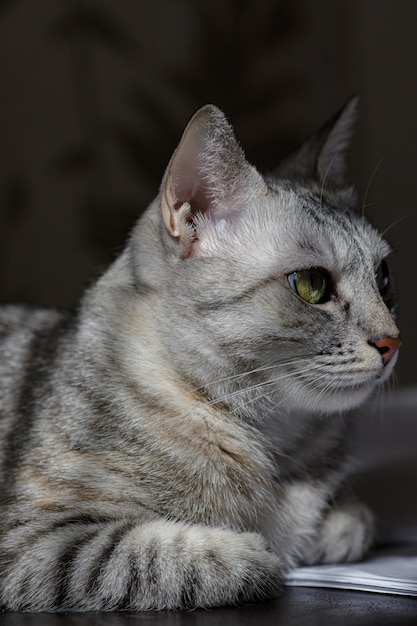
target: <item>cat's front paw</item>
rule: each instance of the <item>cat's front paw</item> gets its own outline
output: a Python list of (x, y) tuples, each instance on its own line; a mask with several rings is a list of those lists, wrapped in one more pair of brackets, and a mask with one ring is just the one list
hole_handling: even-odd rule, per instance
[(317, 533), (311, 541), (302, 558), (303, 564), (350, 562), (359, 560), (367, 552), (371, 545), (374, 533), (374, 525), (373, 516), (369, 508), (358, 501), (340, 501), (327, 511), (321, 523)]

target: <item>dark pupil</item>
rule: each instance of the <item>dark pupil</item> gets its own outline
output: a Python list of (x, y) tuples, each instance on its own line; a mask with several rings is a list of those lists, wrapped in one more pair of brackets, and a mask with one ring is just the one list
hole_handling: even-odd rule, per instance
[(324, 289), (325, 283), (323, 276), (317, 273), (312, 272), (310, 275), (311, 286), (311, 290), (316, 293), (320, 293), (325, 290)]

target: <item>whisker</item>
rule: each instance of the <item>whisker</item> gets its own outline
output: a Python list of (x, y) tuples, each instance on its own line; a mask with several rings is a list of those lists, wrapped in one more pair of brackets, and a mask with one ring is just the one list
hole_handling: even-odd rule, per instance
[[(297, 378), (307, 378), (306, 374), (311, 374), (311, 364), (310, 367), (303, 370), (294, 371), (280, 377), (259, 385), (257, 386), (260, 387), (272, 384), (289, 377)], [(230, 412), (235, 413), (245, 408), (250, 404), (256, 401), (260, 401), (269, 395), (265, 393), (260, 395), (259, 394), (254, 397), (247, 400)], [(269, 409), (263, 412), (263, 416), (264, 418), (285, 402), (290, 398), (290, 394), (288, 394), (278, 402), (277, 402)], [(327, 378), (328, 374), (323, 372), (317, 379), (318, 380)], [(240, 391), (243, 393), (248, 390), (244, 389)], [(316, 369), (320, 369), (316, 365)]]
[[(290, 372), (279, 376), (267, 381), (263, 381), (247, 387), (241, 389), (235, 390), (229, 393), (212, 400), (207, 404), (214, 405), (234, 397), (245, 393), (249, 393), (260, 388), (273, 385), (280, 381), (288, 378), (294, 376), (294, 372)], [(309, 369), (303, 370), (306, 372), (311, 371), (311, 367), (307, 368)]]
[(413, 215), (413, 212), (410, 212), (400, 217), (389, 225), (382, 233), (381, 236), (384, 237), (388, 231), (399, 223)]
[(280, 401), (274, 403), (274, 405), (267, 410), (263, 415), (264, 418), (268, 416), (273, 412), (274, 412), (281, 406), (290, 399), (290, 394), (288, 393), (287, 395), (283, 397)]
[[(309, 367), (304, 369), (293, 372), (289, 372), (280, 376), (276, 376), (270, 380), (261, 382), (244, 388), (232, 391), (210, 401), (208, 405), (214, 405), (237, 396), (250, 393), (257, 390), (265, 387), (269, 387), (285, 379), (298, 376), (304, 374), (311, 373), (312, 366), (309, 363)], [(246, 400), (246, 403), (249, 403), (260, 399), (259, 395), (254, 398)], [(241, 407), (236, 407), (235, 411), (244, 406), (242, 403)], [(326, 374), (322, 375), (326, 377)]]
[(335, 392), (337, 388), (337, 385), (335, 381), (329, 381), (320, 391), (314, 400), (313, 404), (317, 406), (320, 400), (324, 395), (329, 393), (331, 394)]
[[(363, 204), (361, 207), (362, 212), (363, 210), (372, 206), (373, 206), (372, 203), (368, 202), (367, 204)], [(354, 205), (353, 204), (349, 204), (344, 210), (342, 214), (346, 214)]]
[(234, 381), (240, 378), (243, 378), (250, 375), (267, 371), (279, 367), (284, 367), (290, 365), (297, 365), (304, 362), (308, 362), (312, 359), (308, 358), (302, 358), (298, 359), (293, 359), (269, 365), (257, 367), (250, 370), (229, 376), (218, 379), (207, 383), (198, 387), (192, 389), (193, 392), (197, 392), (208, 387), (216, 385), (225, 382)]
[(343, 215), (345, 215), (349, 210), (353, 208), (354, 204), (352, 203), (350, 203), (342, 212)]
[[(219, 383), (246, 377), (251, 374), (270, 370), (278, 367), (303, 363), (309, 363), (309, 367), (302, 371), (311, 371), (310, 358), (301, 358), (297, 359), (293, 359), (280, 363), (276, 363), (272, 365), (258, 367), (248, 371), (220, 379), (194, 389), (194, 392)], [(235, 390), (213, 399), (208, 402), (208, 406), (213, 406), (234, 397), (245, 394), (251, 393), (265, 386), (269, 387), (276, 382), (294, 375), (294, 371), (277, 376), (270, 380), (261, 382)], [(269, 392), (259, 396), (259, 394), (253, 398), (248, 399), (239, 406), (229, 411), (234, 414), (243, 408), (245, 404), (267, 396)], [(185, 418), (191, 415), (191, 412), (184, 416)]]
[[(317, 377), (313, 380), (312, 382), (310, 378), (310, 382), (315, 386), (318, 393), (313, 402), (313, 406), (318, 406), (319, 401), (325, 394), (329, 393), (335, 395), (338, 389), (337, 381), (333, 380), (328, 381), (326, 385), (320, 389), (316, 383), (318, 383), (322, 380), (324, 380), (328, 377), (328, 373), (323, 373)], [(305, 373), (299, 378), (306, 378)]]
[(374, 168), (373, 172), (369, 178), (364, 194), (364, 196), (363, 203), (361, 208), (362, 216), (364, 217), (365, 208), (370, 205), (366, 205), (368, 194), (372, 183), (374, 178), (382, 163), (385, 158), (384, 154), (379, 160)]
[[(261, 401), (266, 398), (271, 399), (271, 396), (268, 389), (267, 392), (257, 395), (250, 399), (246, 400), (240, 405), (231, 410), (231, 413), (237, 413), (251, 404), (257, 401)], [(278, 402), (273, 405), (274, 406), (267, 410), (264, 409), (262, 413), (263, 418), (270, 414), (271, 411), (276, 407), (284, 403), (290, 396), (289, 394), (283, 398)]]
[(338, 155), (335, 153), (331, 159), (329, 163), (325, 172), (322, 182), (320, 196), (320, 205), (322, 208), (323, 204), (324, 189), (327, 177), (334, 162)]

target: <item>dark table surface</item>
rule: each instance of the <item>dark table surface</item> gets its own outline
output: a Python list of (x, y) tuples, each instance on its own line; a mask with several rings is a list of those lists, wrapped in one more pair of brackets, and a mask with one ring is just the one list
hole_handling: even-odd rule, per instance
[(39, 614), (6, 613), (0, 614), (0, 626), (166, 626), (217, 626), (225, 624), (229, 626), (254, 626), (265, 625), (286, 626), (417, 626), (417, 598), (360, 592), (302, 588), (288, 588), (279, 599), (255, 605), (236, 608), (224, 608), (207, 611), (199, 610), (191, 612), (107, 613)]

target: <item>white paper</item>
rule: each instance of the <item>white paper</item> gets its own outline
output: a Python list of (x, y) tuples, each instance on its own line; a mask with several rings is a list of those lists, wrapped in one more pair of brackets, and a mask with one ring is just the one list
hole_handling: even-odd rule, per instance
[(395, 529), (385, 534), (383, 543), (370, 554), (368, 558), (360, 562), (347, 564), (325, 565), (318, 565), (298, 568), (290, 572), (286, 580), (286, 585), (297, 586), (318, 587), (346, 589), (403, 595), (417, 596), (417, 527), (409, 529)]

